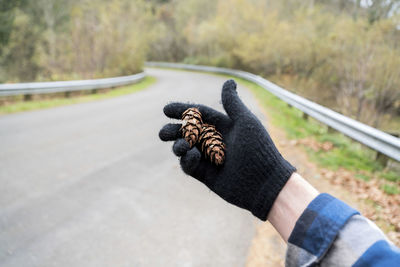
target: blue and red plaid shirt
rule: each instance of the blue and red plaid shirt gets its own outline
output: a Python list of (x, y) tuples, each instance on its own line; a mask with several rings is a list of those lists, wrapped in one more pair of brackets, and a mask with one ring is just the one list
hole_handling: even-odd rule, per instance
[(298, 220), (288, 240), (288, 247), (286, 257), (286, 266), (383, 266), (387, 267), (396, 266), (400, 266), (400, 250), (391, 243), (377, 226), (369, 220), (359, 214), (360, 213), (343, 202), (327, 194), (319, 194), (308, 206)]

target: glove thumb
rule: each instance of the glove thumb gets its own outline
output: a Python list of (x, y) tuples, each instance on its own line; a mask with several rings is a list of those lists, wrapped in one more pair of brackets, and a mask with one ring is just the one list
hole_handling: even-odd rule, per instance
[(239, 97), (236, 89), (237, 85), (235, 81), (231, 79), (225, 82), (222, 89), (222, 93), (221, 97), (223, 106), (225, 110), (229, 116), (232, 120), (236, 120), (243, 114), (249, 111)]

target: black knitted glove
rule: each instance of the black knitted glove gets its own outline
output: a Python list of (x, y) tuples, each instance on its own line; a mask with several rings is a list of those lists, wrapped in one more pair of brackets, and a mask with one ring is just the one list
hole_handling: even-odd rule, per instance
[(226, 144), (225, 163), (218, 167), (207, 161), (195, 145), (191, 150), (187, 141), (182, 138), (182, 134), (180, 130), (181, 124), (167, 124), (160, 130), (159, 137), (164, 141), (176, 140), (173, 146), (173, 150), (176, 155), (181, 157), (180, 161), (183, 171), (202, 182), (217, 194), (228, 202), (250, 211), (261, 220), (266, 220), (269, 212), (280, 191), (296, 169), (283, 158), (275, 146), (268, 133), (259, 120), (249, 110), (239, 98), (236, 89), (236, 84), (233, 80), (229, 80), (223, 84), (222, 95), (222, 104), (228, 116), (203, 105), (176, 103), (167, 104), (164, 108), (164, 112), (169, 118), (181, 119), (182, 114), (187, 108), (196, 107), (201, 111), (203, 122), (215, 125), (217, 130), (222, 134), (224, 143)]

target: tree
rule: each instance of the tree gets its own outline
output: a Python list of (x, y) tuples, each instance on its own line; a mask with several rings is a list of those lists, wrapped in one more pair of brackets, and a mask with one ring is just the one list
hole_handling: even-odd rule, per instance
[(34, 80), (41, 69), (39, 65), (36, 50), (36, 44), (40, 41), (37, 28), (32, 26), (29, 16), (17, 10), (15, 20), (13, 24), (13, 29), (8, 38), (8, 42), (7, 46), (3, 48), (2, 66), (6, 69), (1, 71), (8, 75), (3, 79), (11, 80), (30, 81)]
[(2, 49), (7, 45), (12, 31), (14, 19), (15, 19), (15, 13), (16, 9), (20, 6), (22, 1), (24, 0), (10, 0), (6, 1), (4, 0), (0, 2), (0, 54), (1, 56)]

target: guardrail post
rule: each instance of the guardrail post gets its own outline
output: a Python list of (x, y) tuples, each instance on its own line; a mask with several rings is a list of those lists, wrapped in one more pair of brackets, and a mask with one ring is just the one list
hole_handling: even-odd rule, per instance
[(32, 99), (32, 95), (28, 94), (27, 94), (25, 95), (24, 96), (24, 101), (31, 101)]
[(335, 129), (329, 126), (327, 128), (327, 132), (330, 133), (334, 133), (335, 131)]
[(302, 116), (303, 119), (306, 120), (308, 119), (309, 115), (307, 113), (303, 113)]
[(382, 166), (386, 167), (388, 163), (389, 158), (385, 155), (379, 152), (377, 152), (376, 157), (376, 161), (378, 161)]
[[(390, 158), (387, 156), (379, 152), (377, 152), (376, 155), (376, 161), (377, 161), (381, 164), (383, 165), (381, 166), (387, 167), (388, 163)], [(395, 137), (399, 137), (400, 135), (399, 133), (391, 132), (385, 132)]]
[(286, 105), (290, 108), (292, 108), (292, 105), (288, 104)]
[(91, 92), (93, 94), (95, 94), (99, 91), (97, 89), (93, 89)]
[(66, 91), (64, 95), (65, 95), (65, 98), (69, 98), (71, 93), (70, 91)]

